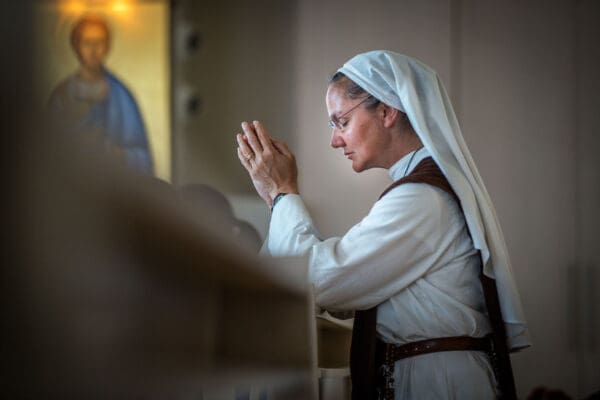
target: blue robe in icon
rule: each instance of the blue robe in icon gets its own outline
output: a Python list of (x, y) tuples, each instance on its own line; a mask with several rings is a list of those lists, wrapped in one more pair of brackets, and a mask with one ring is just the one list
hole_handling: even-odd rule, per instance
[(153, 162), (147, 136), (142, 117), (137, 104), (132, 94), (122, 82), (111, 73), (104, 69), (104, 80), (92, 83), (83, 81), (77, 74), (73, 74), (60, 83), (53, 92), (48, 103), (48, 107), (54, 119), (68, 131), (97, 136), (107, 148), (115, 149), (124, 154), (128, 164), (140, 171), (149, 174), (153, 174)]

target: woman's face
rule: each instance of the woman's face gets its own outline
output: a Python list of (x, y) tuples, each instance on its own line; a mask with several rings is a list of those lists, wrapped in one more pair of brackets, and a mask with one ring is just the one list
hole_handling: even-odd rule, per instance
[(383, 128), (383, 122), (380, 117), (381, 105), (372, 110), (365, 109), (363, 104), (348, 112), (365, 98), (350, 99), (346, 94), (343, 88), (333, 83), (328, 89), (326, 99), (327, 110), (331, 120), (338, 120), (344, 126), (342, 130), (334, 126), (330, 145), (335, 148), (342, 148), (346, 157), (352, 161), (352, 169), (358, 173), (371, 168), (389, 168), (385, 155), (390, 149), (391, 137)]
[(89, 23), (84, 25), (81, 29), (77, 42), (77, 52), (82, 65), (90, 69), (96, 69), (101, 68), (108, 52), (109, 44), (109, 39), (106, 30), (101, 26), (97, 24), (93, 24)]

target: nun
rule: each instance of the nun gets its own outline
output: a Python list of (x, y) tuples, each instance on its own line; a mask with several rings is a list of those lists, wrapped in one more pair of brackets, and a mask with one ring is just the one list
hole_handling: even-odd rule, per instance
[(341, 237), (321, 238), (298, 190), (296, 161), (285, 143), (272, 139), (261, 122), (242, 122), (243, 133), (237, 134), (238, 156), (259, 194), (272, 209), (269, 231), (262, 252), (274, 256), (308, 255), (310, 277), (318, 306), (331, 311), (355, 311), (350, 360), (353, 399), (477, 399), (516, 398), (509, 353), (530, 346), (530, 341), (505, 242), (493, 205), (462, 135), (448, 96), (436, 72), (416, 59), (389, 51), (370, 51), (351, 58), (332, 77), (327, 88), (326, 103), (332, 133), (331, 146), (343, 151), (357, 173), (373, 168), (386, 168), (393, 182), (381, 195), (364, 218)]

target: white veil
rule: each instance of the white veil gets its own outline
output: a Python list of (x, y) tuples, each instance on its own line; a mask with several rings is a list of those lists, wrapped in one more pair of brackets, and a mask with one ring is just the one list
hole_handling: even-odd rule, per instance
[(509, 348), (514, 349), (529, 346), (530, 342), (525, 319), (520, 300), (512, 274), (511, 264), (503, 235), (493, 205), (462, 135), (451, 104), (441, 81), (435, 71), (417, 60), (394, 52), (380, 50), (360, 54), (349, 60), (338, 70), (379, 100), (406, 113), (419, 137), (447, 178), (460, 200), (475, 247), (481, 251), (485, 275), (496, 280), (501, 310), (505, 324)]

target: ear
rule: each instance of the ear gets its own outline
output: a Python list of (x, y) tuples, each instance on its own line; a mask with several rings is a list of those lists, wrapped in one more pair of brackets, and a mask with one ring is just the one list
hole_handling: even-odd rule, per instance
[(395, 125), (397, 122), (400, 116), (400, 111), (386, 104), (383, 104), (382, 111), (383, 124), (385, 128), (389, 128)]

